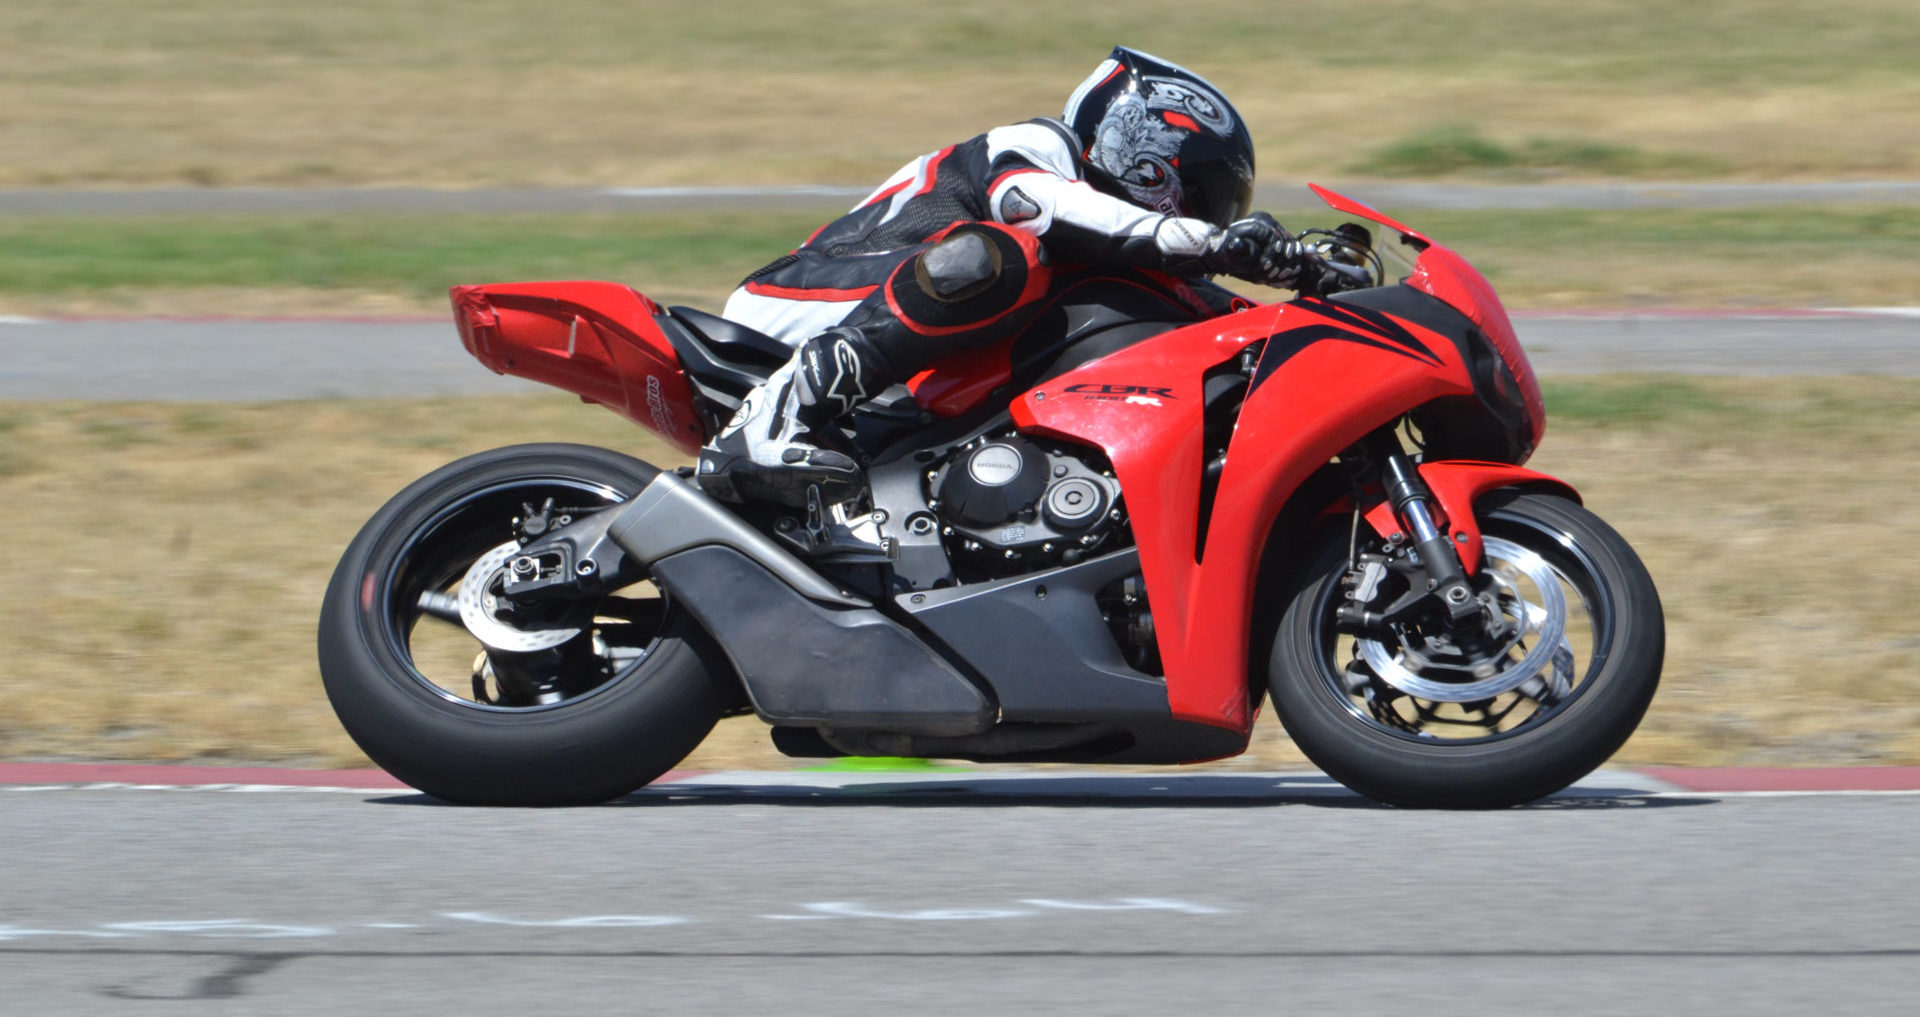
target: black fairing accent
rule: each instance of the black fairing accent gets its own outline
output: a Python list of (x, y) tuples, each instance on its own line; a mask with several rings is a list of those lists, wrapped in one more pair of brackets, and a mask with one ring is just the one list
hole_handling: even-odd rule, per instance
[[(1195, 549), (1195, 562), (1203, 561), (1207, 537), (1219, 484), (1224, 472), (1226, 456), (1240, 413), (1251, 387), (1251, 377), (1242, 367), (1242, 358), (1236, 357), (1213, 367), (1203, 374), (1203, 452), (1206, 457), (1202, 472)], [(1246, 349), (1255, 356), (1255, 363), (1264, 343), (1256, 343)]]
[(994, 723), (994, 706), (982, 691), (911, 632), (875, 610), (830, 607), (807, 599), (752, 559), (729, 547), (709, 544), (667, 556), (651, 564), (652, 577), (720, 643), (742, 679), (756, 712), (774, 724), (871, 728), (926, 735), (966, 735), (985, 731)]
[(1469, 317), (1444, 302), (1403, 283), (1348, 292), (1329, 298), (1334, 302), (1356, 305), (1419, 324), (1451, 340), (1469, 367), (1475, 386), (1475, 396), (1437, 400), (1420, 408), (1412, 415), (1424, 441), (1423, 451), (1429, 459), (1471, 459), (1515, 463), (1524, 461), (1531, 452), (1525, 400), (1497, 348)]
[(710, 430), (715, 430), (738, 409), (746, 394), (764, 381), (770, 369), (751, 364), (734, 362), (724, 357), (700, 335), (680, 321), (668, 315), (659, 315), (654, 319), (674, 349), (680, 364), (696, 394), (704, 401), (703, 410), (710, 414)]
[(1095, 277), (1074, 284), (1037, 317), (1014, 344), (1010, 355), (1013, 379), (1022, 389), (1059, 375), (1098, 358), (1196, 320), (1196, 313), (1159, 287), (1144, 279)]

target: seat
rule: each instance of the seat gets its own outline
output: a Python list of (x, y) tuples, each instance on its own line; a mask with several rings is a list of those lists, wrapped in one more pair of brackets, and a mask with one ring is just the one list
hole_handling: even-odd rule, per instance
[(777, 339), (717, 315), (684, 306), (672, 306), (667, 309), (669, 315), (695, 333), (720, 356), (737, 364), (771, 368), (779, 366), (792, 356), (793, 349)]

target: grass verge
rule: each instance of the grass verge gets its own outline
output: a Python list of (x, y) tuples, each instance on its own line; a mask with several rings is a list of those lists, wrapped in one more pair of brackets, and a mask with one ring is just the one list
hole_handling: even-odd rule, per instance
[[(543, 278), (597, 278), (629, 281), (664, 303), (687, 302), (715, 308), (742, 276), (803, 240), (824, 217), (820, 212), (770, 214), (387, 216), (19, 219), (0, 223), (0, 313), (292, 313), (441, 312), (449, 284)], [(1514, 307), (1641, 305), (1718, 306), (1853, 305), (1913, 302), (1911, 259), (1920, 246), (1920, 207), (1790, 206), (1746, 209), (1470, 212), (1426, 210), (1406, 213), (1411, 223), (1475, 261)], [(1280, 210), (1291, 225), (1330, 224), (1338, 217), (1322, 209)]]
[(869, 0), (729, 0), (721, 5), (579, 0), (560, 6), (521, 0), (433, 3), (182, 0), (11, 0), (0, 7), (0, 36), (10, 43), (0, 71), (0, 186), (132, 184), (255, 185), (582, 183), (875, 182), (907, 159), (998, 124), (1059, 113), (1070, 90), (1119, 41), (1196, 68), (1230, 94), (1261, 142), (1261, 172), (1299, 176), (1464, 115), (1496, 138), (1573, 137), (1590, 144), (1706, 158), (1744, 175), (1912, 175), (1919, 172), (1920, 10), (1909, 0), (1591, 0), (1377, 0), (1371, 4), (1251, 5), (1235, 0), (1188, 0), (1173, 17), (1160, 0), (1048, 5), (1006, 0), (900, 6)]
[[(15, 535), (16, 565), (1, 588), (0, 757), (363, 763), (330, 715), (313, 663), (313, 618), (335, 558), (381, 501), (415, 477), (460, 454), (522, 440), (580, 440), (670, 462), (660, 447), (621, 419), (556, 395), (505, 399), (322, 402), (254, 405), (0, 403), (0, 527)], [(1876, 378), (1735, 380), (1638, 377), (1550, 382), (1547, 394), (1554, 421), (1536, 466), (1570, 480), (1641, 551), (1662, 591), (1670, 630), (1666, 680), (1646, 724), (1620, 757), (1624, 762), (1690, 764), (1920, 763), (1920, 630), (1908, 606), (1920, 595), (1920, 578), (1899, 552), (1920, 540), (1920, 513), (1907, 495), (1920, 466), (1920, 394), (1909, 381)], [(752, 718), (726, 722), (690, 766), (785, 766)], [(1266, 716), (1250, 755), (1220, 765), (1245, 768), (1296, 765), (1300, 759)]]
[(1434, 129), (1424, 129), (1383, 146), (1347, 167), (1353, 172), (1391, 177), (1439, 177), (1477, 171), (1517, 179), (1535, 179), (1545, 174), (1573, 173), (1614, 177), (1637, 176), (1694, 177), (1725, 174), (1730, 167), (1708, 156), (1649, 152), (1625, 145), (1560, 137), (1533, 137), (1517, 144), (1506, 144), (1486, 137), (1469, 125), (1449, 125)]

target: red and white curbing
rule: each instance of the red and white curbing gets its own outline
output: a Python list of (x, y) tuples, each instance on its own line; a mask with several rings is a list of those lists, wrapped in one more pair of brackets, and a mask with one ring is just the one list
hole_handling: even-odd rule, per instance
[[(920, 787), (944, 793), (970, 791), (998, 797), (1028, 795), (1106, 797), (1257, 797), (1277, 794), (1347, 795), (1321, 774), (1178, 770), (1164, 774), (936, 770), (820, 772), (794, 771), (670, 772), (653, 785), (672, 784), (674, 792), (763, 794), (784, 793), (818, 794), (855, 788), (909, 794)], [(326, 793), (410, 792), (406, 785), (378, 769), (331, 770), (94, 763), (0, 762), (0, 791), (178, 791)], [(1920, 767), (1874, 767), (1824, 768), (1709, 768), (1651, 767), (1600, 770), (1565, 793), (1583, 797), (1637, 797), (1704, 794), (1750, 796), (1826, 794), (1920, 794)]]
[(1636, 772), (1688, 792), (1727, 794), (1888, 793), (1920, 793), (1920, 767), (1862, 766), (1858, 767), (1812, 768), (1718, 767), (1714, 768), (1642, 767)]

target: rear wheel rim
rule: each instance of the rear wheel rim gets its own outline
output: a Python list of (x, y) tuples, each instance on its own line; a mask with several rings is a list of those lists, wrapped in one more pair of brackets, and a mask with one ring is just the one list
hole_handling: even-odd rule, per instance
[(381, 571), (368, 574), (362, 604), (389, 651), (404, 665), (405, 680), (444, 702), (464, 709), (503, 715), (547, 712), (572, 706), (630, 680), (656, 650), (672, 609), (663, 594), (646, 581), (581, 607), (577, 636), (541, 654), (505, 654), (489, 650), (462, 623), (435, 614), (422, 604), (422, 595), (445, 597), (443, 604), (457, 603), (463, 580), (476, 561), (514, 537), (514, 520), (523, 505), (539, 505), (548, 498), (578, 517), (612, 507), (629, 497), (606, 483), (558, 474), (515, 478), (465, 491), (408, 531)]

